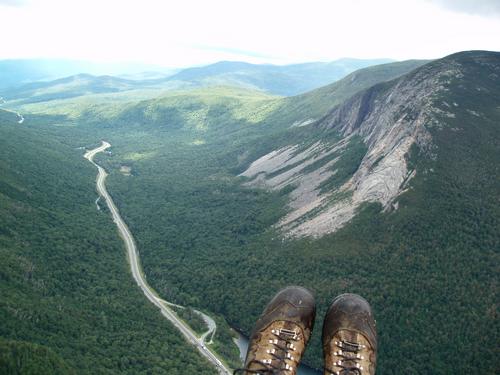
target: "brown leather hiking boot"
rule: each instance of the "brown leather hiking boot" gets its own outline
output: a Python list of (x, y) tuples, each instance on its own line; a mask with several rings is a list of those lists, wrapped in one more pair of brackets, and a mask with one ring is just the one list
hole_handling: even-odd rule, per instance
[(295, 375), (301, 358), (311, 334), (315, 318), (316, 307), (313, 295), (307, 290), (301, 287), (288, 287), (278, 292), (267, 306), (255, 326), (251, 336), (245, 362), (245, 368), (237, 370), (233, 373), (258, 374)]
[(325, 317), (322, 336), (324, 359), (324, 375), (375, 375), (377, 345), (377, 340), (375, 323), (371, 309), (367, 301), (358, 295), (354, 294), (343, 294), (334, 299)]

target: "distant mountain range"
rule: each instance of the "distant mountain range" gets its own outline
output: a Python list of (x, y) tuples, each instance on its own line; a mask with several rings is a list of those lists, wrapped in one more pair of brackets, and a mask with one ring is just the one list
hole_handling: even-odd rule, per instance
[[(358, 69), (392, 61), (388, 59), (362, 60), (358, 59), (341, 59), (333, 62), (317, 62), (289, 65), (260, 65), (241, 62), (233, 62), (225, 61), (201, 67), (190, 68), (179, 71), (146, 65), (108, 65), (60, 60), (8, 60), (0, 61), (0, 93), (9, 98), (19, 97), (30, 98), (30, 90), (41, 97), (32, 101), (46, 100), (52, 98), (60, 98), (57, 94), (73, 96), (91, 93), (113, 92), (143, 88), (153, 88), (182, 89), (209, 86), (236, 86), (260, 90), (272, 94), (288, 96), (305, 92), (333, 82)], [(73, 91), (68, 85), (72, 87), (82, 83), (86, 90)]]
[(300, 64), (278, 66), (274, 65), (258, 65), (241, 62), (222, 62), (202, 67), (185, 69), (166, 79), (171, 82), (183, 82), (191, 86), (225, 85), (238, 86), (261, 90), (273, 94), (287, 96), (296, 95), (325, 85), (333, 82), (356, 70), (369, 66), (391, 62), (394, 60), (384, 59), (367, 60), (353, 59), (341, 59), (330, 62), (315, 62)]
[(59, 59), (12, 59), (8, 60), (0, 60), (0, 89), (39, 81), (49, 81), (80, 74), (124, 76), (126, 78), (154, 78), (165, 77), (178, 71), (178, 69), (168, 68), (156, 65), (137, 63), (100, 63), (84, 61)]

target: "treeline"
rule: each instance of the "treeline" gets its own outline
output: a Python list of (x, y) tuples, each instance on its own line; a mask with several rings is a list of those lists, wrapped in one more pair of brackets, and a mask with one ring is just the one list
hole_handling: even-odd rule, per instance
[(9, 375), (16, 375), (20, 374), (29, 375), (47, 374), (58, 375), (68, 375), (77, 373), (71, 368), (56, 354), (51, 350), (45, 347), (31, 343), (7, 340), (0, 338), (0, 367), (2, 374)]

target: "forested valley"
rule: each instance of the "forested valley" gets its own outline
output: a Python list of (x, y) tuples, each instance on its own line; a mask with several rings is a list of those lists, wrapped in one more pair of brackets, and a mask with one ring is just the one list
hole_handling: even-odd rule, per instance
[[(81, 147), (95, 147), (102, 138), (111, 143), (110, 153), (96, 157), (109, 173), (108, 188), (137, 241), (144, 272), (150, 284), (164, 299), (217, 315), (221, 325), (218, 351), (234, 365), (237, 353), (224, 322), (248, 335), (266, 303), (281, 288), (289, 284), (305, 286), (315, 292), (318, 308), (316, 328), (304, 361), (313, 367), (322, 368), (320, 337), (323, 316), (333, 297), (344, 292), (359, 293), (369, 300), (375, 313), (379, 335), (378, 374), (495, 373), (499, 366), (494, 342), (499, 340), (498, 306), (499, 192), (498, 186), (499, 134), (499, 88), (487, 73), (478, 70), (473, 86), (467, 80), (451, 82), (446, 97), (433, 98), (441, 111), (440, 126), (427, 126), (435, 147), (431, 153), (414, 146), (406, 157), (409, 165), (417, 171), (408, 189), (396, 199), (398, 210), (383, 210), (379, 203), (364, 203), (353, 220), (336, 232), (319, 238), (284, 236), (276, 225), (287, 212), (290, 187), (273, 191), (245, 186), (246, 178), (237, 176), (253, 161), (271, 151), (292, 144), (310, 145), (318, 139), (335, 141), (340, 135), (335, 130), (292, 124), (328, 114), (323, 103), (302, 112), (296, 109), (321, 94), (317, 91), (306, 97), (282, 98), (244, 89), (220, 88), (199, 89), (136, 102), (129, 97), (106, 105), (99, 96), (19, 106), (29, 114), (22, 127), (2, 111), (0, 149), (2, 165), (0, 247), (5, 264), (0, 271), (2, 294), (1, 361), (10, 362), (8, 351), (29, 351), (41, 366), (57, 366), (61, 372), (90, 373), (215, 373), (142, 296), (131, 278), (122, 245), (106, 209), (96, 211), (95, 169), (83, 159)], [(339, 174), (325, 189), (342, 184), (355, 169), (366, 149), (362, 143), (353, 144)], [(451, 116), (443, 114), (450, 110), (445, 103), (460, 103)], [(475, 84), (488, 89), (487, 94), (476, 91)]]
[(0, 304), (0, 367), (3, 374), (64, 374), (167, 373), (171, 374), (202, 373), (217, 373), (214, 369), (195, 352), (176, 331), (142, 295), (129, 274), (127, 261), (116, 229), (106, 211), (96, 211), (95, 170), (82, 156), (82, 151), (68, 145), (64, 136), (54, 141), (53, 128), (45, 128), (42, 121), (32, 119), (28, 125), (20, 127), (15, 115), (0, 110), (0, 171), (0, 249), (2, 264), (0, 271), (0, 288), (2, 297)]

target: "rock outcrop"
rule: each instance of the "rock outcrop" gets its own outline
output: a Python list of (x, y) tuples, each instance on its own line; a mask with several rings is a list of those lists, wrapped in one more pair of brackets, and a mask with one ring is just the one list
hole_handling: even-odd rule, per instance
[[(318, 134), (318, 141), (310, 146), (292, 145), (276, 150), (256, 160), (241, 175), (249, 178), (247, 185), (275, 189), (290, 188), (289, 212), (278, 224), (285, 236), (309, 236), (318, 237), (338, 230), (354, 216), (361, 205), (366, 202), (379, 202), (385, 210), (396, 209), (395, 199), (407, 188), (408, 183), (417, 172), (408, 168), (407, 156), (413, 144), (432, 153), (432, 139), (427, 128), (437, 122), (436, 114), (443, 115), (432, 104), (444, 92), (451, 81), (464, 76), (460, 64), (451, 59), (431, 62), (395, 80), (378, 84), (353, 96), (322, 119), (311, 126)], [(362, 139), (367, 151), (353, 174), (342, 185), (324, 192), (324, 182), (337, 172), (337, 163), (354, 139)], [(321, 135), (333, 131), (342, 136), (339, 142), (324, 142)]]

